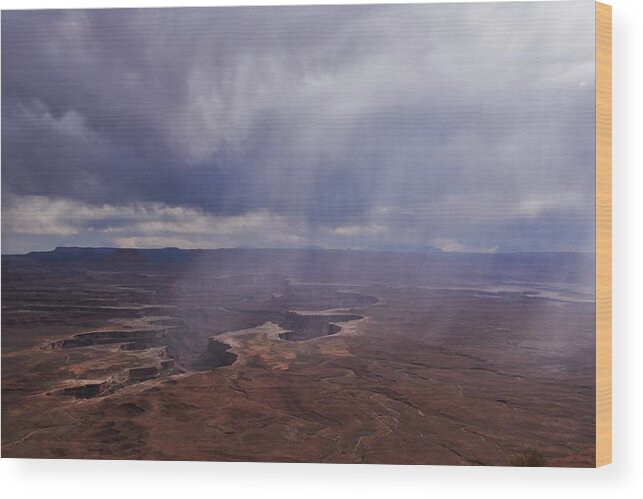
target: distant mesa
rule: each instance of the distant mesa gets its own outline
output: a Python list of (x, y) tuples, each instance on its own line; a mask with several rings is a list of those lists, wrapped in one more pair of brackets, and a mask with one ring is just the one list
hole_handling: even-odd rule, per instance
[(122, 248), (118, 248), (110, 255), (104, 259), (103, 264), (109, 266), (122, 267), (120, 266), (131, 267), (146, 267), (150, 262), (138, 249)]
[[(539, 253), (447, 253), (424, 248), (422, 252), (302, 249), (181, 249), (173, 247), (154, 249), (60, 247), (48, 252), (34, 252), (24, 255), (4, 255), (1, 262), (9, 268), (26, 268), (44, 265), (53, 265), (65, 270), (133, 271), (163, 269), (169, 265), (176, 266), (177, 270), (193, 268), (206, 269), (214, 274), (238, 275), (240, 279), (249, 279), (251, 275), (270, 273), (276, 275), (287, 275), (301, 281), (318, 282), (377, 282), (413, 284), (436, 284), (475, 283), (489, 281), (568, 282), (594, 286), (595, 255), (584, 253), (543, 252)], [(274, 296), (276, 302), (282, 298)]]

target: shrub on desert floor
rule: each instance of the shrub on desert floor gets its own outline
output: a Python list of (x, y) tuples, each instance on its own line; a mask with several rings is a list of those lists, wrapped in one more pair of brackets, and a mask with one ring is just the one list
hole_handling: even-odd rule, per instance
[(547, 462), (543, 455), (534, 448), (530, 448), (522, 454), (513, 458), (511, 461), (511, 466), (534, 467), (540, 467), (547, 466)]

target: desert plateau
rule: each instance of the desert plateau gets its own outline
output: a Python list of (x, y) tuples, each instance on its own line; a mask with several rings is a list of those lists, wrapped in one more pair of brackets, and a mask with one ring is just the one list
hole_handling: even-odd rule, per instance
[(59, 248), (53, 251), (2, 257), (2, 457), (128, 459), (483, 465), (505, 465), (534, 448), (553, 466), (594, 466), (594, 283), (586, 281), (594, 263), (593, 256), (570, 253), (489, 255), (305, 249), (295, 250), (225, 249), (219, 250)]

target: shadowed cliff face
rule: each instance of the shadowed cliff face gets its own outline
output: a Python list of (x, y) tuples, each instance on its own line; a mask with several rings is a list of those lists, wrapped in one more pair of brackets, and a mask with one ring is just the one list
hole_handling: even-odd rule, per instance
[(303, 341), (324, 336), (332, 335), (340, 332), (342, 328), (336, 323), (340, 323), (363, 319), (361, 315), (338, 314), (334, 315), (302, 315), (295, 313), (287, 313), (285, 318), (280, 324), (283, 328), (289, 330), (280, 334), (281, 338), (291, 341)]
[(199, 371), (206, 371), (226, 366), (232, 365), (237, 359), (237, 355), (229, 351), (231, 346), (226, 343), (219, 341), (214, 338), (209, 339), (207, 350), (190, 364), (193, 369)]
[(84, 347), (97, 345), (116, 344), (127, 344), (128, 348), (135, 349), (137, 344), (143, 346), (152, 343), (158, 332), (153, 330), (125, 330), (123, 331), (106, 331), (90, 332), (77, 334), (67, 339), (58, 340), (42, 347), (51, 349), (64, 348), (62, 349)]

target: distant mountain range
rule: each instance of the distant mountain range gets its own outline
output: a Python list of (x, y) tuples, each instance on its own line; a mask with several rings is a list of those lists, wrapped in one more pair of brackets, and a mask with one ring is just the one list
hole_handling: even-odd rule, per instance
[(307, 249), (192, 249), (166, 248), (154, 249), (59, 247), (52, 251), (29, 253), (25, 255), (6, 255), (2, 256), (3, 272), (14, 267), (59, 267), (63, 269), (93, 269), (105, 271), (148, 271), (160, 266), (166, 269), (170, 266), (181, 272), (197, 269), (213, 275), (224, 274), (277, 273), (304, 280), (344, 282), (372, 282), (426, 285), (438, 283), (447, 284), (521, 282), (551, 282), (580, 284), (593, 287), (594, 280), (595, 258), (594, 254), (568, 253), (504, 253), (489, 254), (467, 253), (448, 253), (437, 250), (418, 252)]

